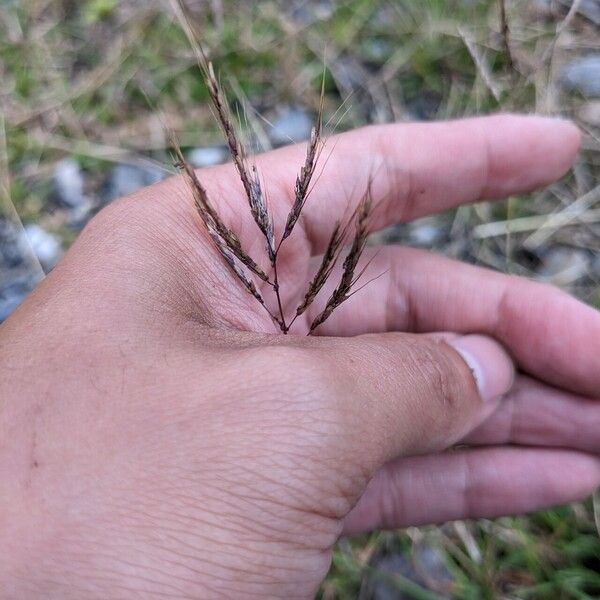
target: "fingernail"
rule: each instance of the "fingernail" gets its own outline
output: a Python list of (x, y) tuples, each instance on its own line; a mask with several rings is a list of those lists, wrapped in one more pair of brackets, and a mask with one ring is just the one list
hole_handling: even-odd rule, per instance
[(470, 368), (478, 387), (481, 398), (485, 401), (493, 401), (506, 394), (512, 387), (515, 375), (514, 363), (504, 348), (497, 342), (491, 338), (481, 335), (468, 335), (448, 341), (450, 345), (458, 352)]

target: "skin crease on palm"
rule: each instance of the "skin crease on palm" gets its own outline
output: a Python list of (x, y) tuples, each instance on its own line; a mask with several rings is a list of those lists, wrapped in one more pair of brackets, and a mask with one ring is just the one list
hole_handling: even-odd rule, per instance
[[(585, 497), (600, 484), (600, 314), (556, 289), (402, 247), (367, 250), (374, 257), (370, 273), (386, 272), (336, 311), (314, 337), (306, 337), (307, 323), (296, 322), (292, 336), (277, 335), (267, 315), (238, 284), (209, 241), (181, 178), (174, 178), (111, 205), (91, 222), (58, 266), (0, 329), (0, 598), (5, 599), (256, 598), (312, 598), (329, 567), (332, 547), (340, 536), (369, 530), (525, 512)], [(332, 152), (296, 231), (283, 247), (280, 270), (285, 304), (292, 312), (336, 220), (355, 206), (374, 172), (373, 192), (378, 203), (372, 226), (379, 228), (484, 198), (495, 199), (545, 186), (569, 171), (581, 139), (575, 126), (560, 120), (507, 115), (444, 123), (376, 126), (343, 134), (327, 143)], [(214, 203), (252, 256), (264, 250), (231, 165), (198, 172)], [(304, 148), (298, 145), (257, 157), (278, 228), (284, 222)]]

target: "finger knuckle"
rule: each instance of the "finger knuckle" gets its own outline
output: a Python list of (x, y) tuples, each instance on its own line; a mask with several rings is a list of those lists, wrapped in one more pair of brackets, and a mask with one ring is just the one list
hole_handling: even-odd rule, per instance
[(475, 381), (467, 365), (458, 356), (455, 351), (451, 350), (445, 342), (420, 338), (417, 343), (410, 344), (408, 353), (417, 377), (422, 383), (423, 394), (430, 400), (437, 401), (445, 413), (460, 412), (477, 397)]

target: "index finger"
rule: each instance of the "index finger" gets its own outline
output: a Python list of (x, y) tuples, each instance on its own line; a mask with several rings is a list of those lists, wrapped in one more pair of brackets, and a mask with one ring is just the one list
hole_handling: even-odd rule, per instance
[[(380, 207), (373, 216), (375, 229), (479, 200), (499, 198), (544, 186), (561, 177), (571, 166), (580, 145), (580, 133), (572, 123), (559, 119), (534, 116), (498, 115), (447, 122), (394, 124), (367, 127), (339, 135), (329, 140), (323, 156), (330, 154), (303, 212), (305, 228), (315, 253), (321, 251), (328, 241), (333, 223), (357, 204), (371, 181), (374, 200)], [(257, 157), (257, 167), (264, 173), (272, 201), (287, 208), (293, 203), (294, 180), (307, 152), (305, 145), (295, 145)]]

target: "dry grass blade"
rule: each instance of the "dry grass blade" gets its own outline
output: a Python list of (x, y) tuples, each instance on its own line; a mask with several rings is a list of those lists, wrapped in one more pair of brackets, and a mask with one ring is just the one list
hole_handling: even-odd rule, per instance
[(369, 232), (369, 224), (372, 207), (372, 200), (370, 186), (362, 199), (357, 209), (355, 219), (355, 232), (352, 244), (348, 253), (344, 261), (341, 281), (330, 297), (323, 311), (315, 318), (310, 327), (309, 333), (311, 333), (331, 315), (333, 311), (349, 298), (352, 294), (352, 289), (364, 272), (364, 268), (356, 277), (356, 269), (361, 256), (364, 250)]
[(223, 223), (218, 214), (212, 206), (208, 198), (206, 191), (197, 177), (192, 167), (186, 162), (180, 149), (176, 142), (172, 141), (178, 160), (177, 166), (184, 176), (193, 195), (196, 208), (214, 241), (213, 231), (217, 235), (221, 241), (225, 243), (231, 253), (243, 264), (265, 282), (269, 281), (268, 277), (265, 273), (251, 257), (242, 249), (241, 244), (237, 236)]
[(458, 32), (464, 42), (467, 49), (470, 54), (483, 82), (498, 103), (502, 96), (502, 88), (494, 79), (490, 66), (486, 61), (484, 57), (477, 47), (473, 34), (464, 27), (458, 27)]
[(341, 224), (338, 222), (333, 231), (319, 268), (313, 279), (312, 279), (302, 302), (298, 307), (296, 312), (296, 316), (302, 315), (312, 303), (328, 279), (337, 261), (343, 242), (345, 238), (346, 228), (341, 228)]

